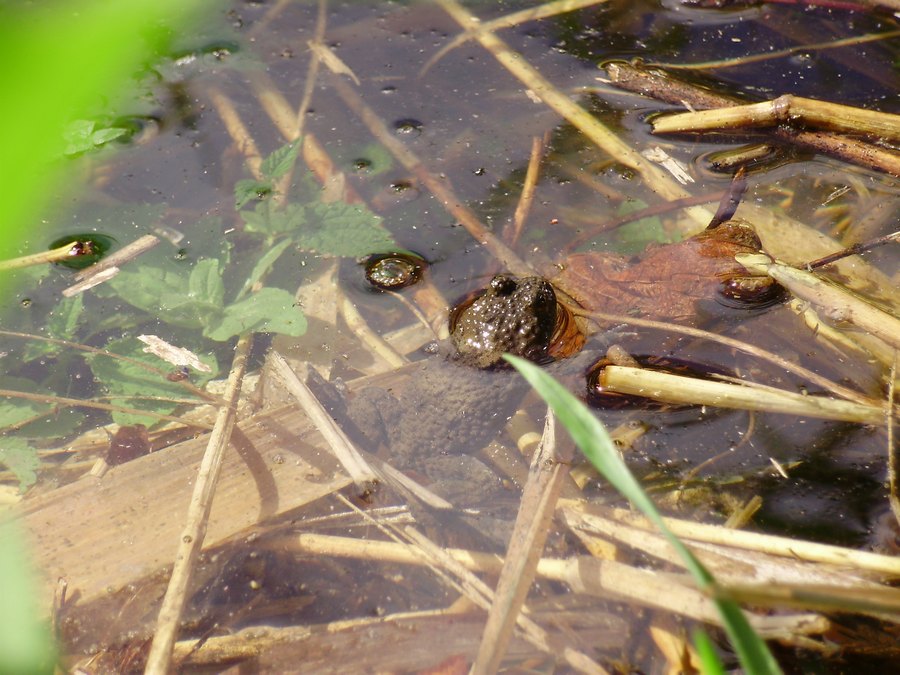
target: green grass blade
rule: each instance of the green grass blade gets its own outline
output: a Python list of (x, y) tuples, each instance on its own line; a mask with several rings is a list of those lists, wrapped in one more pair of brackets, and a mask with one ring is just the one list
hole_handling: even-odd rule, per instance
[(656, 525), (682, 558), (687, 568), (700, 588), (712, 596), (720, 614), (726, 631), (746, 672), (759, 675), (776, 674), (782, 672), (764, 642), (755, 633), (740, 609), (734, 602), (715, 598), (715, 580), (709, 572), (668, 528), (653, 503), (620, 457), (606, 429), (587, 407), (552, 377), (535, 365), (521, 358), (508, 355), (504, 356), (546, 401), (583, 453), (615, 488)]

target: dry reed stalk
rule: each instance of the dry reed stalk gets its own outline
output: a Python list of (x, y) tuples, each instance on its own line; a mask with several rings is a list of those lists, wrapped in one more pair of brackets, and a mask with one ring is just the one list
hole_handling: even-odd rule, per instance
[[(561, 92), (522, 57), (491, 32), (476, 33), (476, 38), (498, 61), (547, 105), (586, 135), (588, 139), (615, 159), (639, 173), (649, 189), (668, 200), (679, 199), (690, 196), (664, 171), (643, 157), (593, 116)], [(438, 4), (466, 30), (477, 23), (477, 19), (455, 0), (438, 0)], [(705, 227), (713, 215), (706, 209), (701, 207), (689, 207), (686, 211), (699, 227)]]
[(548, 409), (540, 446), (534, 454), (501, 574), (497, 584), (480, 646), (471, 670), (472, 675), (489, 674), (497, 672), (513, 633), (517, 617), (521, 613), (549, 532), (556, 504), (572, 458), (571, 451), (566, 458), (558, 447), (555, 418)]
[[(666, 524), (679, 538), (759, 552), (790, 559), (835, 565), (840, 568), (877, 573), (891, 579), (900, 579), (900, 558), (893, 556), (771, 535), (757, 533), (665, 517)], [(655, 533), (655, 526), (643, 517), (625, 509), (597, 507), (570, 500), (560, 500), (560, 507), (565, 515), (574, 517), (587, 525), (592, 518), (607, 519)]]
[[(698, 591), (686, 576), (675, 576), (614, 561), (587, 556), (578, 556), (569, 558), (541, 558), (537, 561), (536, 574), (543, 578), (565, 583), (575, 592), (603, 598), (614, 598), (652, 608), (672, 612), (690, 619), (718, 625), (720, 618), (711, 600)], [(428, 564), (416, 546), (393, 542), (383, 542), (309, 533), (279, 540), (279, 546), (307, 555), (331, 556), (420, 566)], [(819, 634), (828, 629), (828, 621), (816, 614), (805, 614), (776, 617), (751, 615), (751, 622), (764, 636), (809, 635)], [(491, 575), (499, 574), (504, 561), (495, 555), (462, 549), (443, 549), (445, 555), (472, 572)]]
[(598, 381), (604, 390), (649, 398), (666, 403), (700, 405), (794, 415), (875, 425), (883, 425), (886, 420), (886, 411), (881, 407), (857, 404), (853, 402), (799, 394), (773, 388), (713, 381), (661, 372), (645, 368), (636, 368), (610, 365), (604, 368)]
[[(466, 593), (467, 597), (483, 609), (488, 611), (494, 594), (484, 583), (451, 557), (446, 555), (442, 549), (412, 528), (406, 528), (405, 532), (421, 550), (434, 560), (435, 564), (446, 570), (463, 583), (461, 587)], [(546, 653), (558, 655), (573, 668), (579, 672), (600, 675), (608, 675), (607, 671), (585, 654), (567, 645), (555, 645), (546, 631), (538, 625), (523, 612), (517, 612), (516, 617), (517, 624), (529, 642)]]
[[(739, 106), (742, 102), (731, 97), (721, 95), (699, 86), (678, 80), (658, 70), (636, 66), (622, 62), (606, 64), (606, 69), (612, 83), (621, 88), (643, 94), (658, 100), (700, 111), (716, 108)], [(897, 154), (850, 137), (823, 132), (793, 129), (786, 127), (778, 127), (770, 131), (778, 139), (812, 151), (831, 155), (844, 161), (871, 168), (895, 175), (900, 175), (900, 159)]]
[(369, 465), (349, 438), (310, 390), (308, 386), (288, 364), (280, 354), (274, 351), (270, 355), (269, 361), (270, 365), (312, 423), (323, 437), (335, 456), (361, 491), (369, 490), (378, 477), (377, 472)]
[(246, 334), (240, 337), (237, 344), (224, 398), (226, 405), (220, 408), (197, 475), (193, 493), (175, 559), (172, 574), (157, 619), (156, 628), (144, 672), (150, 675), (164, 675), (169, 671), (173, 649), (195, 562), (202, 548), (211, 507), (225, 450), (229, 443), (236, 418), (236, 411), (246, 365), (252, 342), (252, 335)]
[(810, 303), (793, 297), (788, 304), (789, 308), (805, 323), (816, 340), (837, 353), (842, 357), (852, 354), (857, 358), (867, 359), (874, 358), (886, 367), (891, 364), (893, 357), (893, 350), (881, 340), (873, 336), (856, 332), (844, 332), (821, 320), (817, 312), (811, 307)]
[(22, 268), (35, 265), (51, 263), (65, 260), (70, 257), (70, 253), (72, 249), (78, 242), (74, 240), (71, 242), (51, 250), (6, 260), (0, 261), (0, 271), (4, 271)]
[(767, 127), (797, 123), (846, 133), (863, 134), (886, 140), (900, 140), (900, 116), (796, 96), (787, 94), (769, 101), (700, 111), (666, 115), (653, 119), (653, 133), (670, 133), (730, 129), (741, 129), (749, 127)]
[(600, 312), (588, 312), (578, 309), (572, 309), (573, 313), (597, 322), (634, 325), (670, 333), (678, 333), (701, 339), (714, 341), (767, 361), (810, 382), (840, 397), (863, 405), (878, 406), (880, 402), (865, 395), (836, 383), (779, 355), (746, 342), (700, 329), (669, 323)]
[(847, 322), (877, 337), (895, 349), (900, 348), (900, 319), (880, 309), (851, 293), (806, 271), (775, 261), (763, 254), (741, 254), (736, 256), (737, 261), (752, 271), (768, 275), (790, 291), (796, 297), (811, 303), (824, 313), (824, 315), (836, 321)]

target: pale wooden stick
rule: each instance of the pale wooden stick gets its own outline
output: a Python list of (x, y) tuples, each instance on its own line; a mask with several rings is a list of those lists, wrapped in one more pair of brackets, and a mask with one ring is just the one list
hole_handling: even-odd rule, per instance
[(673, 332), (720, 343), (756, 357), (764, 359), (787, 371), (792, 373), (838, 396), (865, 405), (877, 406), (880, 402), (830, 380), (779, 355), (746, 342), (700, 329), (670, 323), (599, 312), (589, 312), (574, 308), (572, 313), (598, 321), (609, 322), (615, 324), (626, 324), (645, 327), (666, 332)]
[[(900, 558), (892, 556), (784, 537), (763, 534), (666, 517), (665, 524), (680, 538), (689, 539), (756, 551), (795, 559), (824, 563), (876, 572), (900, 579)], [(643, 517), (625, 509), (595, 508), (573, 500), (560, 500), (560, 509), (589, 518), (596, 517), (613, 519), (644, 530), (656, 532), (655, 526)]]
[(653, 120), (653, 133), (665, 133), (774, 126), (799, 122), (806, 125), (849, 133), (862, 133), (889, 140), (900, 139), (900, 116), (843, 105), (788, 95), (784, 95), (773, 100), (759, 103), (662, 116)]
[(197, 475), (184, 529), (181, 535), (171, 577), (160, 610), (145, 670), (146, 675), (165, 675), (169, 670), (173, 648), (195, 562), (202, 548), (213, 498), (225, 450), (230, 441), (232, 429), (235, 423), (237, 404), (252, 342), (252, 333), (239, 337), (224, 397), (226, 404), (220, 408)]
[(130, 261), (155, 247), (160, 242), (159, 238), (153, 235), (143, 235), (134, 241), (107, 256), (93, 265), (80, 271), (75, 275), (76, 279), (80, 281), (90, 277), (108, 268), (119, 267), (125, 263)]
[(69, 257), (72, 249), (78, 242), (74, 240), (66, 244), (50, 250), (6, 260), (0, 261), (0, 271), (12, 270), (35, 265), (55, 262), (64, 260)]
[(611, 365), (604, 368), (599, 380), (604, 390), (650, 398), (668, 403), (700, 405), (799, 415), (824, 419), (848, 421), (865, 424), (882, 425), (886, 422), (886, 411), (880, 407), (815, 396), (806, 396), (793, 392), (706, 380), (647, 369)]

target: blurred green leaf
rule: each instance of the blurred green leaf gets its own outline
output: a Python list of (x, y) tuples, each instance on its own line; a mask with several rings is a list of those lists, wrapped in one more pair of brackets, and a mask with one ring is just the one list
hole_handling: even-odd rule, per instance
[(30, 570), (30, 562), (24, 545), (25, 537), (21, 529), (21, 521), (3, 517), (0, 521), (0, 595), (3, 599), (3, 610), (0, 614), (0, 673), (6, 674), (51, 675), (55, 670), (56, 657), (49, 625), (41, 620), (37, 605), (36, 580)]
[(96, 129), (96, 122), (92, 120), (77, 120), (68, 125), (63, 135), (66, 145), (63, 151), (64, 155), (76, 155), (96, 149), (115, 139), (130, 133), (128, 129), (116, 127), (111, 127)]

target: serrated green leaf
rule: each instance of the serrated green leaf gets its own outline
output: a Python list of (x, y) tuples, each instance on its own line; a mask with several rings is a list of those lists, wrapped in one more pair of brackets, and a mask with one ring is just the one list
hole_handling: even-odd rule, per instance
[(276, 180), (284, 175), (291, 169), (295, 162), (300, 141), (300, 139), (296, 139), (274, 151), (264, 159), (260, 166), (260, 171), (263, 175), (272, 180)]
[(190, 272), (186, 269), (174, 271), (154, 266), (146, 266), (137, 271), (123, 271), (107, 284), (126, 302), (169, 324), (190, 328), (200, 328), (213, 317), (221, 313), (224, 302), (224, 289), (221, 278), (218, 274), (218, 260), (206, 259), (198, 262)]
[(355, 257), (394, 249), (397, 245), (392, 236), (381, 226), (381, 218), (363, 206), (341, 202), (327, 203), (318, 202), (308, 207), (309, 225), (294, 235), (300, 249), (325, 255)]
[[(73, 339), (83, 311), (83, 295), (79, 294), (71, 298), (64, 298), (48, 313), (46, 322), (47, 337), (68, 340)], [(55, 343), (33, 340), (29, 340), (25, 345), (19, 357), (21, 361), (29, 361), (39, 357), (59, 353), (64, 347)]]
[(217, 341), (224, 341), (246, 332), (267, 332), (295, 336), (301, 335), (306, 331), (307, 323), (306, 318), (295, 302), (293, 295), (282, 289), (272, 288), (263, 288), (247, 298), (226, 307), (223, 315), (219, 320), (211, 322), (204, 331), (204, 336)]
[[(110, 396), (112, 404), (163, 414), (171, 414), (180, 404), (168, 401), (144, 400), (129, 397), (158, 397), (182, 399), (187, 397), (186, 390), (176, 383), (166, 380), (164, 376), (143, 368), (136, 364), (100, 355), (90, 357), (90, 368)], [(142, 351), (145, 345), (134, 337), (109, 342), (105, 347), (110, 352), (129, 357), (159, 370), (167, 370), (172, 367), (156, 356)], [(142, 424), (152, 426), (160, 421), (155, 416), (118, 412), (112, 412), (112, 419), (121, 425)], [(210, 354), (199, 354), (200, 360), (210, 366), (213, 372), (193, 375), (195, 384), (201, 386), (217, 373), (218, 365)]]
[(235, 209), (239, 210), (249, 202), (255, 200), (262, 200), (272, 192), (274, 186), (269, 182), (262, 182), (251, 179), (243, 179), (236, 182), (234, 191), (235, 199)]
[(19, 482), (20, 490), (24, 490), (35, 483), (37, 479), (36, 472), (40, 465), (40, 460), (36, 449), (27, 443), (24, 439), (11, 437), (0, 437), (0, 464), (6, 466), (16, 477)]
[(272, 208), (272, 201), (264, 201), (257, 205), (253, 211), (242, 210), (240, 213), (246, 224), (245, 231), (262, 233), (271, 237), (295, 231), (306, 223), (306, 213), (303, 206), (295, 204), (288, 204), (282, 209)]

